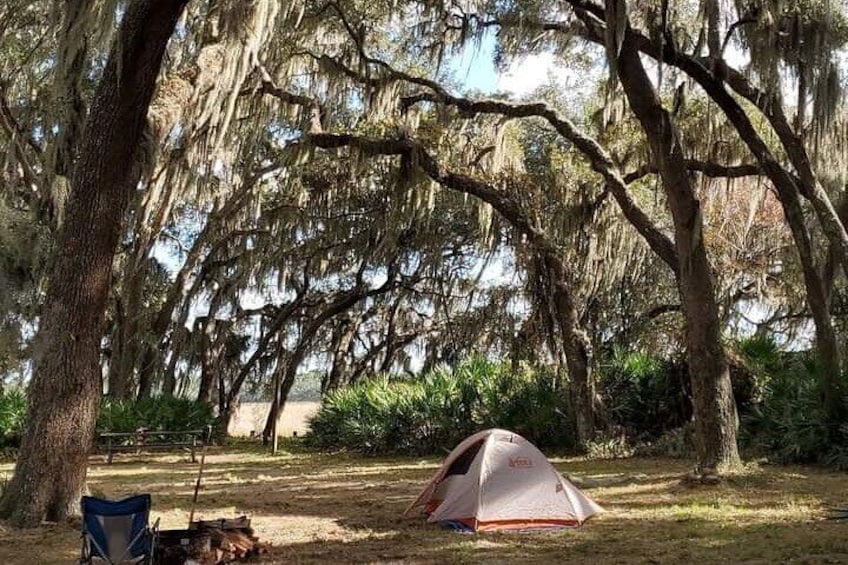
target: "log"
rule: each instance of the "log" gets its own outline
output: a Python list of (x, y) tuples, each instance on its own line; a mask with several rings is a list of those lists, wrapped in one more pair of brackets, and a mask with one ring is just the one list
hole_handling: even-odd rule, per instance
[(270, 545), (261, 542), (250, 526), (250, 519), (245, 516), (233, 519), (205, 520), (193, 521), (190, 525), (190, 530), (200, 530), (207, 534), (210, 540), (211, 551), (202, 558), (201, 563), (217, 564), (216, 565), (240, 561), (269, 552)]
[(251, 521), (247, 516), (242, 516), (232, 519), (204, 520), (192, 521), (188, 529), (206, 529), (213, 528), (223, 530), (239, 530), (250, 529)]

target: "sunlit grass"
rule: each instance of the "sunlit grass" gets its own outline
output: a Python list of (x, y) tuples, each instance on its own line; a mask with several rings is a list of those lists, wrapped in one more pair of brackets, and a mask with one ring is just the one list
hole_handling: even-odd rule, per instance
[[(585, 485), (585, 490), (609, 511), (578, 529), (532, 534), (459, 535), (418, 520), (399, 520), (400, 514), (439, 465), (436, 458), (393, 458), (365, 459), (345, 454), (311, 454), (292, 444), (282, 454), (271, 456), (252, 443), (209, 451), (197, 513), (204, 518), (228, 517), (245, 513), (251, 516), (258, 535), (275, 545), (268, 562), (423, 562), (440, 563), (521, 562), (648, 563), (783, 562), (796, 560), (807, 563), (848, 562), (848, 525), (823, 520), (823, 506), (848, 506), (848, 475), (821, 469), (749, 465), (716, 486), (693, 487), (679, 481), (688, 465), (678, 460), (640, 459), (597, 461), (574, 458), (552, 458), (559, 469)], [(186, 527), (198, 466), (179, 455), (158, 456), (120, 456), (111, 467), (95, 459), (89, 476), (92, 493), (117, 498), (141, 491), (154, 494), (154, 518), (160, 518), (163, 529)], [(68, 525), (52, 525), (19, 533), (0, 525), (0, 563), (70, 563), (78, 549), (78, 533)], [(1, 464), (0, 475), (11, 473), (12, 464)], [(39, 558), (33, 562), (32, 548), (37, 548)]]

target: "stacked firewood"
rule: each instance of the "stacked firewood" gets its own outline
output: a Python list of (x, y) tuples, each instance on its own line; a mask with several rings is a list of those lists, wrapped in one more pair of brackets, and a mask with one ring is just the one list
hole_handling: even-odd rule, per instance
[(191, 523), (190, 530), (202, 530), (208, 533), (210, 537), (210, 550), (201, 562), (210, 563), (217, 565), (241, 561), (267, 553), (269, 546), (261, 542), (250, 526), (250, 521), (245, 515), (239, 518), (228, 520), (200, 521)]
[(250, 520), (245, 516), (234, 519), (226, 519), (192, 522), (188, 530), (167, 530), (160, 532), (156, 563), (160, 565), (184, 565), (188, 563), (196, 565), (220, 565), (248, 560), (268, 552), (270, 545), (260, 542), (250, 525)]

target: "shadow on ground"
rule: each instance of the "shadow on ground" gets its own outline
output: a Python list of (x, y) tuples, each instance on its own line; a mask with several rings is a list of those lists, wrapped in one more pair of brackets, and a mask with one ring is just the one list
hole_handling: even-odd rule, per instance
[[(677, 460), (633, 459), (615, 461), (553, 460), (559, 469), (585, 484), (587, 492), (607, 508), (608, 513), (577, 529), (531, 534), (461, 535), (418, 520), (399, 520), (400, 515), (438, 465), (434, 459), (365, 459), (342, 455), (286, 454), (274, 457), (243, 449), (209, 453), (196, 514), (209, 519), (246, 513), (252, 517), (257, 534), (274, 545), (267, 563), (362, 562), (469, 563), (563, 562), (570, 559), (593, 563), (781, 563), (848, 563), (848, 525), (822, 520), (822, 505), (848, 505), (848, 475), (813, 468), (751, 467), (715, 487), (686, 488), (678, 481), (687, 464)], [(89, 484), (93, 493), (115, 499), (142, 491), (154, 495), (154, 517), (161, 517), (163, 528), (186, 527), (198, 466), (180, 456), (126, 457), (109, 466), (94, 461)], [(55, 525), (20, 532), (0, 524), (0, 563), (72, 563), (78, 555), (78, 533), (68, 525)], [(0, 476), (11, 469), (0, 465)]]

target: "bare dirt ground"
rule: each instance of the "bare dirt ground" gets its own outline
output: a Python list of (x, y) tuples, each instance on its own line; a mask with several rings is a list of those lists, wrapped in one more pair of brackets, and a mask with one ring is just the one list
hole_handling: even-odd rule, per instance
[[(588, 563), (848, 563), (848, 524), (824, 520), (824, 506), (848, 507), (848, 474), (813, 468), (753, 465), (717, 486), (684, 487), (678, 478), (688, 469), (685, 461), (656, 459), (589, 461), (578, 459), (552, 459), (559, 469), (585, 483), (585, 490), (609, 511), (580, 528), (536, 534), (458, 534), (418, 520), (402, 521), (398, 517), (437, 467), (436, 459), (366, 459), (352, 456), (308, 454), (298, 450), (273, 457), (249, 445), (210, 450), (198, 508), (198, 516), (209, 519), (249, 514), (258, 535), (275, 546), (263, 563), (482, 563), (562, 563), (573, 561)], [(153, 493), (154, 518), (161, 517), (161, 528), (185, 528), (198, 467), (180, 455), (148, 456), (119, 456), (111, 467), (97, 460), (90, 471), (90, 488), (95, 495), (117, 498), (141, 492)], [(0, 564), (44, 564), (73, 563), (79, 556), (79, 532), (69, 524), (52, 524), (29, 530), (15, 530), (0, 522)], [(11, 463), (0, 465), (0, 478), (11, 473)]]

